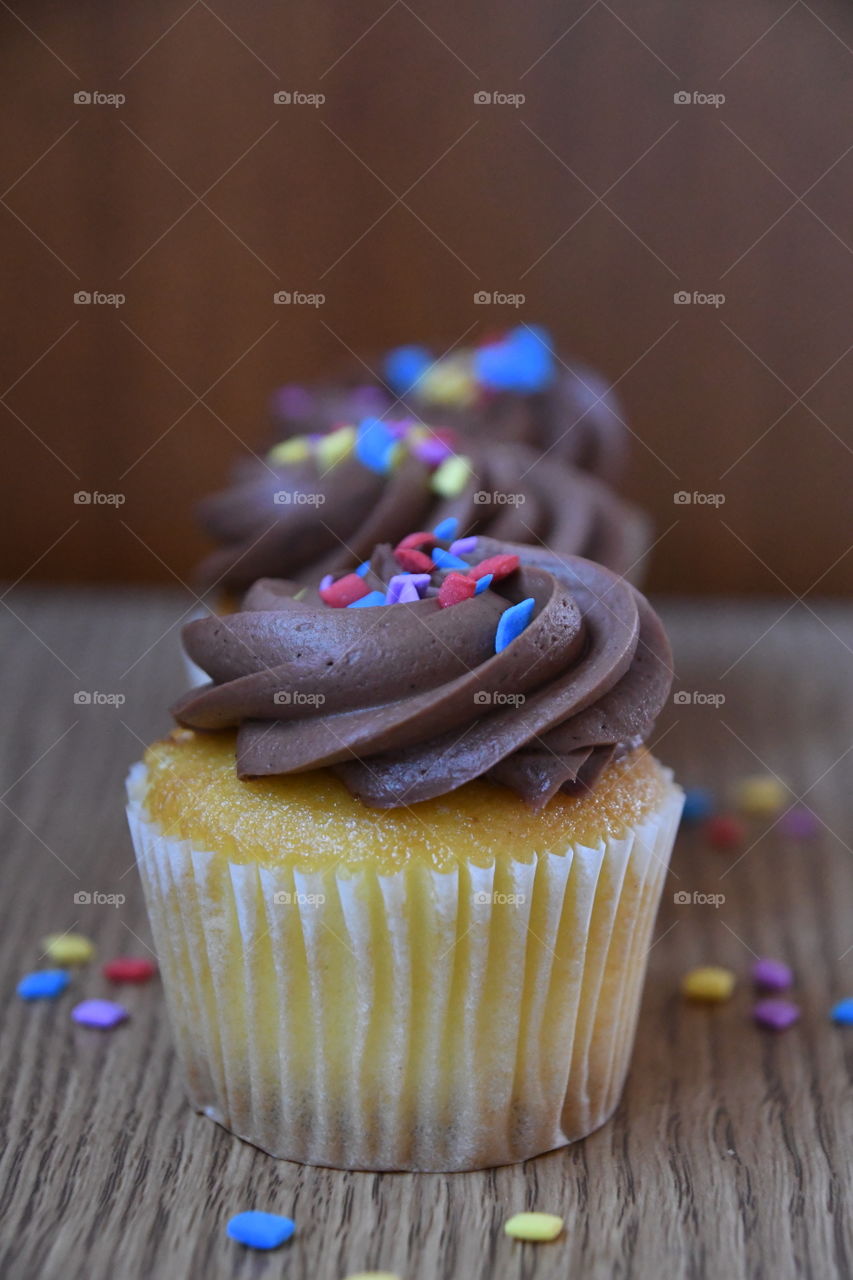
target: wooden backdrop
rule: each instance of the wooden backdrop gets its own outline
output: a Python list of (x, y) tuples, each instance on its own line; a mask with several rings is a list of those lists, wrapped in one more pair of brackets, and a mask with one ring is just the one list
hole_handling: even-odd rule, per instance
[[(446, 346), (517, 317), (550, 325), (564, 349), (602, 370), (622, 395), (636, 438), (629, 491), (653, 510), (659, 533), (653, 585), (688, 591), (844, 592), (853, 587), (849, 549), (853, 367), (853, 12), (840, 0), (719, 0), (711, 6), (674, 0), (540, 0), (463, 5), (445, 0), (280, 1), (172, 0), (133, 6), (81, 0), (10, 0), (0, 6), (5, 137), (2, 161), (5, 342), (0, 350), (4, 441), (2, 575), (95, 580), (184, 580), (203, 546), (191, 523), (190, 502), (217, 484), (241, 449), (264, 441), (266, 394), (280, 381), (318, 374), (407, 338)], [(477, 290), (525, 294), (519, 309), (475, 305)], [(321, 307), (274, 305), (276, 290), (325, 294)], [(122, 506), (74, 505), (76, 490), (122, 495)], [(125, 295), (122, 306), (74, 304), (76, 291)], [(725, 496), (720, 506), (673, 503), (678, 490)], [(673, 302), (679, 290), (726, 296), (721, 305)], [(275, 92), (324, 96), (324, 103), (274, 101)], [(475, 94), (524, 95), (525, 102), (476, 103)], [(124, 95), (124, 102), (75, 101), (75, 95)]]

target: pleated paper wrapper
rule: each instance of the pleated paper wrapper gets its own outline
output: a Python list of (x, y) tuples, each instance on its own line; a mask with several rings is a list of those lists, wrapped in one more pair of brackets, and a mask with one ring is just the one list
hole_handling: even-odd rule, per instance
[(279, 1158), (345, 1169), (456, 1171), (520, 1161), (578, 1139), (604, 1123), (618, 1103), (631, 1054), (652, 929), (684, 796), (670, 778), (660, 807), (624, 837), (541, 854), (525, 862), (506, 857), (487, 869), (463, 860), (450, 872), (415, 864), (385, 875), (368, 867), (304, 873), (289, 866), (245, 865), (160, 833), (143, 812), (146, 767), (137, 764), (130, 774), (128, 816), (161, 967), (173, 1032), (194, 1106), (235, 1134)]

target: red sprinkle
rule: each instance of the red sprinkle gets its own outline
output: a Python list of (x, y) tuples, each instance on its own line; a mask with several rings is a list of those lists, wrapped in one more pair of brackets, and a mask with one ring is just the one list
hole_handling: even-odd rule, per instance
[(444, 608), (454, 605), (474, 596), (476, 591), (476, 585), (475, 580), (468, 576), (452, 570), (444, 579), (440, 587), (437, 599), (439, 607)]
[(319, 593), (322, 600), (331, 607), (338, 608), (343, 608), (368, 594), (369, 588), (361, 577), (355, 573), (351, 573), (334, 582), (327, 587), (320, 589)]
[(395, 558), (405, 571), (416, 573), (433, 573), (436, 567), (430, 557), (423, 552), (412, 548), (397, 548), (394, 553)]
[(438, 545), (438, 540), (432, 532), (415, 532), (405, 536), (397, 545), (395, 553), (401, 549), (421, 549), (425, 547), (433, 547)]
[(721, 849), (729, 849), (737, 847), (746, 841), (746, 827), (735, 815), (722, 814), (709, 819), (705, 825), (705, 832), (710, 843), (713, 847)]
[(472, 577), (476, 580), (490, 573), (494, 575), (494, 579), (498, 580), (507, 576), (519, 568), (520, 562), (518, 555), (500, 554), (483, 561), (469, 570)]
[(121, 957), (104, 965), (103, 970), (105, 977), (114, 983), (139, 983), (149, 981), (157, 972), (156, 965), (145, 958)]

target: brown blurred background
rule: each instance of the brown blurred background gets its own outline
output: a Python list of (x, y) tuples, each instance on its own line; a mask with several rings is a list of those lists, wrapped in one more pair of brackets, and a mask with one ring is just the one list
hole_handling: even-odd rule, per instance
[[(402, 341), (427, 340), (442, 350), (487, 328), (522, 321), (550, 326), (562, 350), (598, 369), (616, 386), (637, 437), (628, 491), (653, 511), (659, 535), (652, 586), (690, 592), (851, 592), (853, 563), (849, 550), (853, 380), (853, 14), (846, 3), (747, 0), (565, 3), (337, 3), (210, 0), (125, 6), (16, 0), (0, 9), (7, 124), (2, 172), (7, 336), (0, 354), (4, 437), (2, 576), (54, 580), (185, 581), (204, 546), (192, 523), (191, 502), (221, 482), (240, 451), (267, 443), (267, 396), (277, 384), (333, 371)], [(474, 305), (477, 290), (525, 294), (519, 309)], [(325, 294), (322, 307), (274, 305), (276, 290)], [(123, 506), (75, 506), (75, 490), (124, 494)], [(677, 490), (724, 494), (722, 507), (674, 504)], [(678, 290), (726, 295), (723, 305), (675, 305)], [(125, 295), (124, 305), (74, 305), (76, 291)], [(274, 103), (277, 90), (326, 96), (322, 105)], [(523, 105), (475, 103), (475, 93), (524, 94)], [(125, 95), (121, 105), (73, 100), (94, 93)], [(693, 101), (693, 94), (725, 96), (725, 102)]]

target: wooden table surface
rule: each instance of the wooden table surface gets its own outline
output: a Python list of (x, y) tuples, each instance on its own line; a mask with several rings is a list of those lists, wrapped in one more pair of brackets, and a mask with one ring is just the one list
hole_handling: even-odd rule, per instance
[[(166, 592), (28, 590), (24, 585), (5, 596), (2, 618), (4, 918), (0, 938), (5, 999), (0, 1145), (0, 1273), (11, 1280), (287, 1278), (334, 1280), (367, 1268), (395, 1272), (404, 1280), (554, 1280), (558, 1277), (816, 1277), (853, 1275), (852, 1032), (830, 1025), (831, 1002), (853, 992), (853, 752), (853, 611), (842, 605), (670, 601), (661, 606), (676, 648), (678, 685), (692, 701), (670, 706), (659, 728), (659, 750), (685, 783), (729, 787), (748, 772), (774, 771), (814, 808), (821, 821), (819, 837), (801, 845), (758, 823), (738, 855), (711, 851), (696, 834), (680, 836), (657, 925), (633, 1065), (622, 1104), (612, 1122), (583, 1142), (516, 1167), (449, 1176), (345, 1173), (276, 1162), (191, 1112), (184, 1100), (158, 984), (123, 990), (132, 1020), (109, 1034), (77, 1028), (68, 1015), (76, 998), (110, 994), (97, 966), (84, 971), (60, 1000), (27, 1005), (13, 994), (17, 978), (39, 962), (43, 934), (75, 928), (95, 938), (101, 958), (144, 951), (151, 939), (123, 815), (122, 784), (127, 767), (168, 724), (166, 706), (182, 687), (175, 628), (186, 602)], [(803, 1019), (784, 1035), (761, 1032), (751, 1023), (748, 972), (756, 954), (782, 957), (794, 965)], [(225, 1222), (234, 1212), (253, 1207), (285, 1212), (299, 1223), (295, 1241), (273, 1254), (253, 1254), (225, 1238)], [(715, 1009), (687, 1006), (677, 994), (682, 970), (701, 961), (729, 965), (743, 978), (731, 1003)], [(510, 1213), (528, 1206), (563, 1214), (567, 1230), (554, 1245), (523, 1245), (504, 1238), (501, 1224)], [(79, 690), (124, 696), (126, 702), (74, 702)], [(78, 894), (125, 895), (119, 906), (80, 902)], [(719, 906), (692, 900), (692, 894), (725, 894)], [(695, 699), (723, 694), (722, 705)]]

